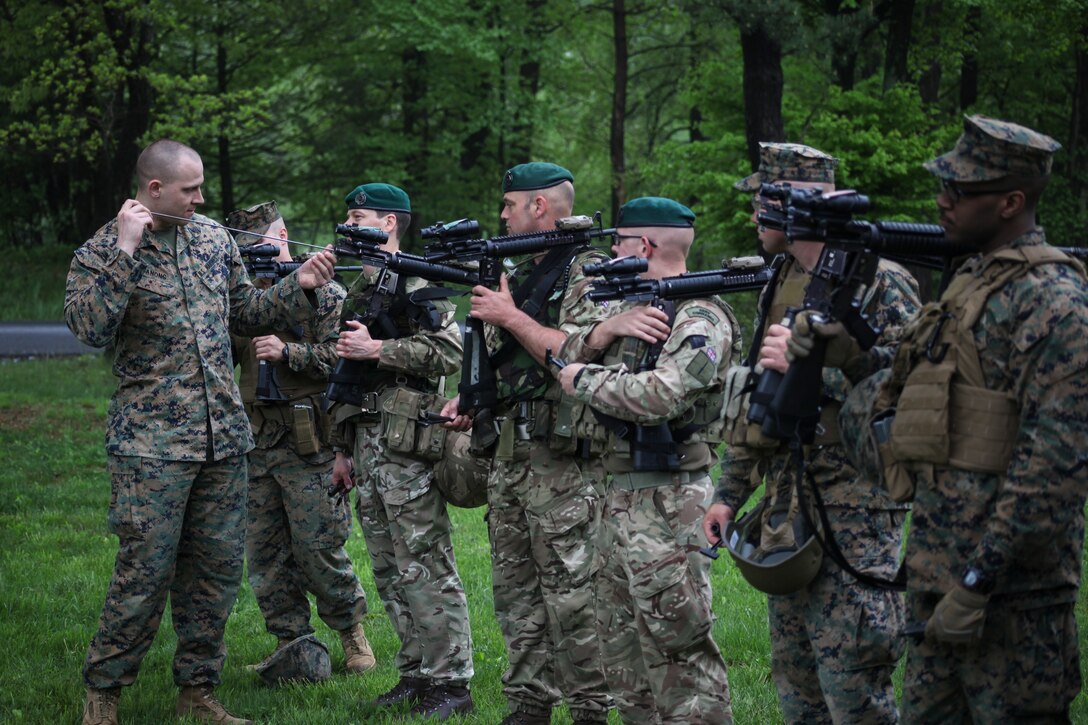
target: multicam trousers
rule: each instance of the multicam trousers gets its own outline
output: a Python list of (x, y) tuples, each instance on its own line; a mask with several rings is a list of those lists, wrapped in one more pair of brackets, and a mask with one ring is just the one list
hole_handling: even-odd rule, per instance
[(494, 603), (510, 661), (503, 677), (504, 691), (512, 710), (544, 715), (564, 696), (575, 720), (605, 721), (610, 702), (602, 670), (594, 619), (592, 580), (597, 568), (596, 540), (600, 523), (601, 501), (592, 481), (583, 480), (583, 472), (574, 458), (555, 455), (543, 441), (517, 441), (511, 459), (494, 461), (487, 512), (491, 548)]
[(702, 519), (712, 499), (713, 485), (705, 473), (689, 481), (687, 474), (668, 483), (669, 473), (661, 473), (663, 485), (634, 491), (611, 487), (608, 494), (600, 540), (604, 562), (596, 587), (597, 626), (607, 681), (625, 723), (730, 723), (732, 719), (726, 664), (712, 636), (712, 596), (709, 575), (710, 560), (698, 553), (702, 540)]
[(356, 510), (371, 559), (377, 588), (402, 645), (395, 662), (401, 676), (439, 680), (452, 685), (467, 683), (473, 675), (473, 655), (467, 603), (461, 578), (457, 572), (445, 499), (433, 483), (433, 463), (388, 450), (380, 442), (380, 426), (359, 426), (356, 435)]

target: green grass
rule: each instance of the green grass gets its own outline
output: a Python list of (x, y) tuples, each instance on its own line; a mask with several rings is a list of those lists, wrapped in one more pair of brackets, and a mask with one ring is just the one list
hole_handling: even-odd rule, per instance
[[(109, 491), (103, 444), (106, 405), (115, 383), (101, 356), (0, 363), (0, 553), (0, 722), (78, 722), (82, 704), (81, 665), (100, 613), (118, 544), (105, 528)], [(377, 597), (362, 537), (357, 524), (347, 545), (371, 602), (366, 628), (379, 660), (379, 668), (359, 678), (338, 674), (325, 683), (268, 690), (243, 665), (260, 660), (273, 646), (248, 585), (244, 583), (226, 635), (229, 654), (219, 694), (232, 710), (265, 723), (394, 722), (368, 711), (363, 704), (396, 682), (392, 661), (398, 644)], [(715, 635), (728, 661), (734, 714), (738, 723), (780, 723), (781, 719), (771, 678), (765, 597), (748, 586), (725, 556), (713, 568)], [(457, 558), (469, 599), (474, 638), (476, 675), (472, 688), (478, 711), (462, 723), (496, 723), (505, 712), (500, 679), (505, 666), (505, 649), (492, 609), (489, 556), (483, 509), (452, 509)], [(175, 638), (167, 616), (134, 684), (124, 692), (121, 711), (123, 723), (171, 722), (175, 693), (169, 669)], [(332, 651), (335, 671), (343, 658), (336, 636), (314, 616), (318, 635)], [(1083, 695), (1074, 704), (1073, 721), (1088, 722), (1088, 703)], [(1077, 609), (1083, 632), (1086, 612), (1083, 592)], [(571, 722), (565, 708), (554, 718), (557, 723)], [(1082, 635), (1082, 655), (1088, 651)]]
[(75, 247), (55, 245), (45, 246), (39, 246), (7, 248), (4, 256), (7, 267), (4, 284), (0, 289), (0, 320), (9, 321), (23, 320), (42, 321), (58, 321), (63, 319), (63, 306), (66, 278)]

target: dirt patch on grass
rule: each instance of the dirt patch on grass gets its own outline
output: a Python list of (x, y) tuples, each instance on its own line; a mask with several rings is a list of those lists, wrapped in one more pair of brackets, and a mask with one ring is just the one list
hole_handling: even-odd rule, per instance
[(0, 406), (0, 430), (23, 432), (34, 426), (41, 418), (43, 412), (39, 407), (19, 405), (20, 406)]

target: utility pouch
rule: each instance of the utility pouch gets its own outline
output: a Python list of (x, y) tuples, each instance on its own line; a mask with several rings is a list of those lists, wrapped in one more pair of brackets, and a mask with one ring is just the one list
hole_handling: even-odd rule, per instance
[(424, 412), (436, 412), (435, 405), (440, 410), (443, 399), (436, 395), (422, 393), (402, 387), (395, 387), (383, 394), (380, 405), (382, 413), (382, 430), (381, 437), (388, 450), (404, 454), (414, 455), (426, 461), (439, 461), (444, 451), (446, 429), (439, 425), (421, 424)]
[(302, 456), (314, 455), (320, 450), (320, 440), (317, 422), (313, 405), (309, 400), (297, 402), (292, 405), (292, 432), (295, 451)]
[(498, 432), (494, 414), (490, 408), (485, 408), (478, 411), (474, 417), (469, 448), (472, 455), (479, 456), (491, 456), (498, 440)]
[(952, 378), (956, 370), (955, 362), (948, 361), (936, 365), (926, 364), (914, 369), (907, 378), (903, 391), (900, 395), (894, 420), (891, 426), (891, 448), (897, 460), (904, 461), (918, 461), (941, 465), (948, 463), (950, 447), (950, 406)]

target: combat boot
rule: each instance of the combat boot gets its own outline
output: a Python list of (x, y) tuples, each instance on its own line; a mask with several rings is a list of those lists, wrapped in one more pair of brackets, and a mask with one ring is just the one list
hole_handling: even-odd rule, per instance
[(422, 701), (410, 710), (410, 714), (427, 718), (434, 718), (444, 721), (456, 714), (470, 713), (474, 707), (473, 701), (468, 688), (463, 686), (454, 686), (438, 683), (433, 683), (427, 691)]
[(176, 705), (176, 714), (177, 718), (191, 717), (201, 722), (212, 723), (226, 723), (236, 725), (253, 725), (253, 721), (236, 717), (230, 714), (218, 700), (214, 694), (212, 685), (182, 686)]
[(117, 712), (121, 688), (95, 688), (87, 687), (85, 705), (83, 714), (82, 725), (118, 725), (118, 716)]
[(271, 653), (259, 662), (255, 664), (250, 664), (245, 666), (245, 669), (249, 671), (256, 671), (267, 663), (282, 649), (292, 642), (294, 638), (279, 638), (276, 646), (272, 653)]
[(373, 700), (373, 706), (384, 707), (410, 702), (413, 706), (422, 699), (430, 684), (429, 679), (402, 676), (394, 687)]
[(351, 628), (339, 632), (345, 656), (345, 668), (351, 673), (362, 673), (375, 667), (376, 660), (369, 643), (365, 635), (363, 626), (361, 622), (356, 624)]
[(550, 713), (546, 714), (539, 714), (522, 711), (515, 711), (506, 716), (500, 725), (549, 725), (551, 720)]

